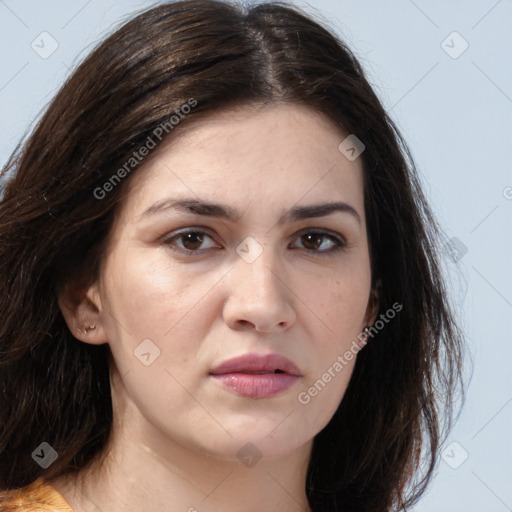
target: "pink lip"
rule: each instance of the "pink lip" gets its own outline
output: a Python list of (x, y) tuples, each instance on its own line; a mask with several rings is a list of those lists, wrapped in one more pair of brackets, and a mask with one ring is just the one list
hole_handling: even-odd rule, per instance
[(278, 354), (273, 353), (268, 355), (248, 354), (231, 359), (224, 362), (209, 372), (214, 375), (232, 373), (255, 372), (261, 371), (262, 372), (272, 373), (276, 370), (280, 370), (288, 374), (297, 376), (301, 375), (300, 371), (295, 364), (285, 357)]
[[(277, 354), (270, 354), (263, 356), (255, 354), (248, 354), (224, 362), (211, 371), (210, 375), (221, 382), (224, 386), (240, 395), (253, 398), (260, 398), (273, 396), (286, 390), (295, 384), (301, 376), (300, 370), (288, 359)], [(273, 373), (278, 370), (284, 373)], [(250, 372), (262, 372), (260, 373), (248, 373)]]

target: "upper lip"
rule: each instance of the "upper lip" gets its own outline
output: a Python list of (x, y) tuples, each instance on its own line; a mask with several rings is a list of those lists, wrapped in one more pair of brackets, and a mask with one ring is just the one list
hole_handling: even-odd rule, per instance
[(268, 355), (251, 354), (247, 354), (227, 360), (216, 367), (209, 373), (215, 375), (240, 372), (267, 372), (271, 373), (277, 370), (293, 375), (300, 376), (301, 374), (297, 366), (287, 358), (278, 354), (273, 353)]

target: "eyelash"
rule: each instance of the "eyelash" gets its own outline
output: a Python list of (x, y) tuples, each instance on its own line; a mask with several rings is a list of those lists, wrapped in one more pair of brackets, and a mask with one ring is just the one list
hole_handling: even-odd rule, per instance
[[(345, 249), (347, 244), (341, 237), (337, 236), (330, 232), (325, 230), (309, 229), (298, 234), (297, 239), (307, 234), (319, 235), (329, 239), (336, 244), (330, 249), (321, 251), (320, 250), (306, 249), (304, 250), (310, 254), (317, 254), (321, 256), (329, 256)], [(191, 250), (174, 246), (172, 242), (190, 233), (194, 233), (207, 236), (212, 239), (214, 238), (206, 231), (200, 228), (189, 228), (189, 229), (176, 233), (171, 236), (165, 238), (161, 241), (172, 250), (186, 255), (197, 256), (204, 252), (211, 250), (209, 249), (205, 249)]]

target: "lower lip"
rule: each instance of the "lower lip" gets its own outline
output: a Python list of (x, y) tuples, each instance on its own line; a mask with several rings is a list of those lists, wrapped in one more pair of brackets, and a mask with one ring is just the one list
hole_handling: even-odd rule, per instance
[(227, 388), (242, 396), (253, 398), (262, 398), (274, 396), (290, 388), (299, 380), (299, 376), (292, 375), (285, 373), (257, 374), (231, 373), (227, 374), (212, 375), (215, 379), (219, 381)]

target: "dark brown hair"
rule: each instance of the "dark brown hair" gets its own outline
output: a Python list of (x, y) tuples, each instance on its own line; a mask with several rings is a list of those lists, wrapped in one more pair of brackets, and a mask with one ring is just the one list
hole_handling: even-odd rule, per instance
[[(360, 352), (346, 394), (329, 424), (315, 437), (305, 488), (313, 511), (381, 511), (413, 505), (432, 477), (441, 444), (454, 418), (453, 399), (461, 385), (462, 335), (452, 315), (440, 269), (439, 250), (443, 237), (424, 198), (410, 151), (368, 82), (362, 68), (349, 48), (333, 33), (291, 5), (275, 2), (246, 7), (215, 0), (186, 0), (150, 8), (130, 20), (98, 46), (72, 74), (55, 97), (29, 137), (18, 146), (1, 173), (7, 179), (0, 208), (0, 484), (5, 490), (24, 486), (43, 476), (48, 479), (83, 468), (102, 453), (110, 432), (112, 417), (107, 345), (95, 346), (77, 341), (70, 332), (57, 305), (57, 288), (69, 284), (84, 286), (98, 278), (103, 251), (126, 185), (137, 168), (101, 198), (96, 193), (149, 137), (192, 97), (198, 103), (165, 138), (172, 138), (200, 118), (237, 105), (281, 103), (307, 105), (328, 117), (343, 133), (356, 135), (364, 144), (363, 161), (366, 211), (373, 283), (381, 315), (399, 301), (404, 309)], [(41, 468), (30, 455), (45, 440), (60, 454), (48, 469)]]

